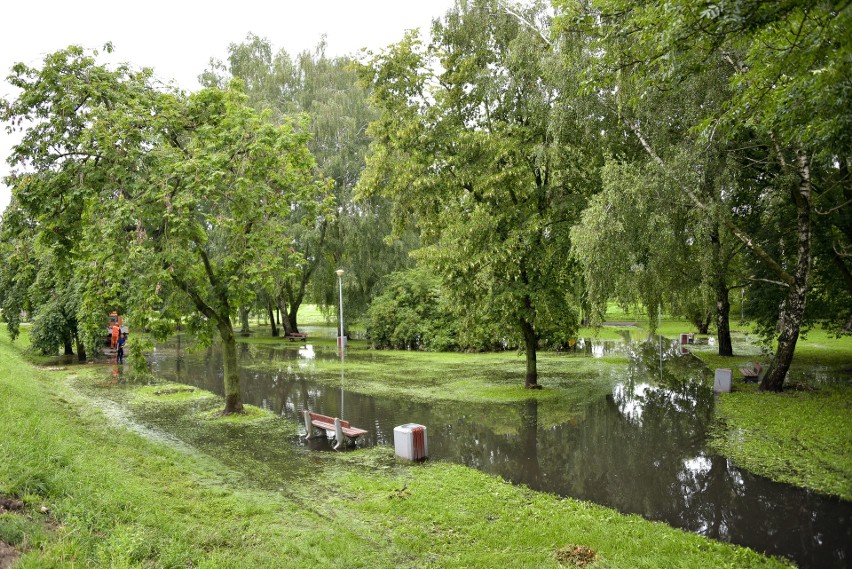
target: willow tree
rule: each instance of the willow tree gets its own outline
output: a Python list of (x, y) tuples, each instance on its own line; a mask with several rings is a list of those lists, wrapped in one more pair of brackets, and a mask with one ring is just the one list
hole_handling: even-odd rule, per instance
[(600, 55), (599, 80), (630, 85), (634, 98), (624, 101), (625, 124), (663, 174), (677, 176), (677, 167), (650, 141), (644, 123), (629, 113), (643, 106), (646, 94), (656, 91), (676, 100), (682, 95), (681, 85), (703, 78), (711, 65), (724, 65), (728, 76), (727, 98), (719, 104), (708, 106), (691, 126), (696, 148), (729, 142), (728, 157), (740, 164), (740, 180), (726, 190), (722, 210), (688, 184), (682, 186), (683, 194), (697, 209), (715, 216), (749, 253), (753, 283), (774, 287), (775, 309), (768, 312), (762, 331), (776, 343), (775, 356), (761, 384), (761, 390), (782, 390), (805, 318), (816, 234), (829, 238), (838, 254), (834, 262), (845, 275), (846, 290), (837, 291), (849, 298), (850, 238), (845, 224), (829, 214), (848, 205), (849, 169), (852, 164), (852, 108), (850, 104), (852, 61), (847, 55), (852, 47), (852, 6), (848, 2), (783, 0), (748, 0), (732, 3), (693, 2), (689, 0), (661, 1), (598, 0), (586, 3), (561, 1), (568, 26), (581, 25), (599, 38), (596, 54)]
[[(722, 221), (727, 201), (737, 187), (743, 170), (727, 156), (733, 144), (723, 141), (699, 145), (690, 129), (712, 109), (716, 109), (728, 99), (727, 74), (711, 59), (704, 73), (680, 81), (676, 98), (664, 90), (650, 89), (626, 72), (601, 78), (595, 65), (583, 71), (596, 92), (602, 114), (611, 117), (606, 140), (609, 155), (602, 173), (603, 191), (593, 197), (574, 231), (575, 253), (583, 266), (589, 300), (600, 313), (613, 298), (624, 304), (638, 303), (647, 308), (650, 327), (656, 327), (658, 309), (664, 308), (691, 319), (700, 330), (715, 320), (719, 355), (733, 356), (730, 328), (730, 290), (741, 284), (742, 247)], [(685, 194), (684, 187), (706, 205), (699, 209)]]
[(25, 212), (48, 232), (63, 220), (76, 229), (67, 253), (73, 256), (76, 277), (81, 284), (79, 318), (92, 340), (99, 335), (108, 308), (122, 301), (134, 326), (149, 328), (156, 336), (167, 336), (177, 318), (184, 317), (194, 332), (206, 336), (217, 333), (223, 343), (225, 414), (242, 411), (233, 323), (236, 308), (251, 299), (255, 289), (295, 264), (287, 226), (296, 204), (315, 204), (327, 185), (314, 176), (314, 160), (307, 148), (305, 130), (287, 122), (273, 125), (248, 106), (238, 84), (227, 89), (206, 89), (188, 96), (156, 86), (147, 70), (137, 71), (125, 65), (112, 69), (96, 62), (96, 57), (74, 46), (47, 56), (41, 69), (16, 64), (11, 81), (22, 90), (16, 100), (4, 104), (3, 118), (13, 124), (24, 121), (23, 139), (13, 150), (14, 173), (10, 178), (13, 194)]
[(570, 249), (569, 229), (591, 187), (595, 161), (583, 152), (586, 123), (577, 103), (570, 98), (575, 91), (550, 39), (548, 11), (542, 3), (524, 8), (493, 1), (460, 2), (433, 26), (431, 42), (425, 47), (414, 34), (375, 56), (362, 69), (363, 78), (371, 88), (379, 116), (369, 129), (374, 139), (359, 189), (363, 195), (383, 194), (392, 198), (397, 223), (413, 220), (422, 232), (423, 247), (416, 252), (417, 261), (428, 265), (441, 277), (465, 329), (487, 323), (495, 325), (509, 344), (520, 346), (526, 354), (526, 387), (538, 387), (536, 353), (540, 339), (565, 340), (577, 329), (579, 300), (576, 296), (576, 272), (567, 255)]

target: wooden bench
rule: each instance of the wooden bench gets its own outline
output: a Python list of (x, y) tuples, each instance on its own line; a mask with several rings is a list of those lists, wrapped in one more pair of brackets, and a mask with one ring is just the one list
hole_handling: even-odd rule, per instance
[(292, 332), (286, 334), (285, 337), (292, 342), (292, 341), (301, 340), (306, 340), (308, 336), (308, 334), (306, 333)]
[(358, 428), (352, 427), (349, 422), (341, 419), (315, 413), (305, 409), (303, 413), (307, 439), (314, 438), (314, 428), (323, 430), (326, 436), (333, 431), (336, 442), (334, 446), (336, 450), (348, 441), (354, 444), (358, 437), (367, 433), (368, 431)]
[(743, 375), (746, 382), (753, 381), (757, 381), (758, 377), (759, 377), (763, 367), (759, 362), (744, 368), (739, 368), (739, 370)]

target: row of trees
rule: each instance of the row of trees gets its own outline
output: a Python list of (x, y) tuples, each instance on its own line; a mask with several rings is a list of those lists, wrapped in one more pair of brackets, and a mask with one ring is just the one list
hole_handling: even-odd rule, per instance
[(715, 314), (720, 354), (732, 355), (729, 294), (734, 289), (748, 285), (759, 300), (757, 319), (765, 338), (776, 341), (777, 351), (761, 388), (781, 391), (800, 332), (809, 320), (820, 319), (847, 333), (852, 327), (850, 180), (850, 22), (852, 10), (847, 2), (747, 1), (730, 4), (620, 0), (540, 2), (516, 5), (486, 0), (460, 3), (434, 25), (428, 46), (412, 35), (373, 58), (362, 70), (380, 114), (370, 127), (375, 142), (359, 187), (364, 195), (391, 195), (398, 220), (413, 218), (423, 233), (418, 260), (440, 274), (458, 311), (471, 319), (503, 322), (527, 352), (527, 386), (535, 386), (535, 348), (541, 338), (571, 331), (581, 306), (599, 322), (608, 300), (645, 305), (652, 323), (664, 305), (701, 322)]
[(164, 336), (181, 320), (202, 336), (218, 332), (226, 347), (226, 413), (240, 409), (232, 322), (251, 305), (282, 313), (285, 330), (296, 331), (298, 309), (306, 298), (333, 307), (336, 267), (347, 269), (346, 303), (352, 314), (362, 314), (380, 291), (384, 275), (418, 266), (387, 281), (389, 295), (421, 294), (428, 302), (410, 310), (400, 331), (381, 325), (381, 314), (394, 308), (386, 295), (371, 311), (386, 345), (404, 345), (424, 315), (453, 322), (451, 337), (437, 334), (430, 347), (513, 345), (527, 353), (526, 386), (537, 387), (536, 349), (544, 343), (559, 344), (575, 334), (581, 313), (600, 323), (607, 301), (644, 305), (652, 323), (662, 307), (704, 324), (715, 317), (721, 355), (731, 355), (728, 301), (731, 291), (748, 285), (761, 331), (778, 349), (762, 388), (781, 390), (801, 328), (817, 318), (847, 332), (852, 324), (850, 137), (850, 13), (847, 3), (746, 0), (730, 4), (614, 0), (508, 3), (502, 0), (461, 0), (433, 25), (428, 42), (409, 32), (399, 43), (355, 61), (325, 56), (324, 43), (293, 58), (255, 35), (230, 48), (227, 62), (213, 61), (201, 77), (204, 89), (190, 96), (154, 82), (150, 71), (100, 65), (94, 54), (75, 47), (50, 55), (39, 69), (17, 64), (11, 77), (22, 93), (2, 106), (2, 119), (25, 134), (11, 157), (13, 200), (2, 223), (0, 286), (4, 316), (14, 331), (21, 309), (36, 313), (36, 330), (63, 332), (39, 338), (46, 345), (93, 345), (108, 308), (123, 309), (140, 325)]

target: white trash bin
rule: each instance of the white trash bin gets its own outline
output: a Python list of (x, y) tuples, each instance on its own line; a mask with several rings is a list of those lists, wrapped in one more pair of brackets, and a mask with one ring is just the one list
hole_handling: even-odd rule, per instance
[(427, 438), (426, 427), (422, 425), (410, 423), (401, 425), (394, 428), (394, 438), (395, 454), (401, 458), (414, 461), (419, 460), (423, 460), (427, 458)]
[(715, 368), (714, 387), (714, 392), (719, 393), (726, 393), (731, 392), (732, 380), (732, 370), (728, 368)]

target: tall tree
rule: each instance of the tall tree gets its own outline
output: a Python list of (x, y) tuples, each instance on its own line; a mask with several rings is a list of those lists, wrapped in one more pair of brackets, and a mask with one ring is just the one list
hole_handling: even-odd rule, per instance
[(497, 1), (458, 2), (439, 22), (435, 20), (428, 48), (411, 32), (404, 40), (372, 58), (361, 73), (372, 89), (379, 116), (369, 129), (374, 141), (359, 187), (363, 194), (393, 197), (396, 221), (415, 220), (425, 244), (415, 256), (441, 276), (452, 301), (469, 320), (495, 323), (502, 327), (510, 344), (521, 346), (527, 357), (526, 387), (538, 388), (536, 353), (541, 337), (566, 340), (578, 327), (578, 299), (574, 297), (576, 272), (567, 257), (570, 248), (569, 229), (594, 184), (595, 156), (583, 153), (587, 129), (578, 103), (570, 98), (577, 88), (562, 82), (568, 76), (549, 39), (548, 11), (543, 4), (509, 7)]
[(190, 328), (201, 334), (219, 333), (225, 356), (225, 414), (242, 411), (233, 323), (237, 307), (253, 298), (254, 291), (299, 262), (286, 244), (293, 240), (287, 229), (295, 207), (311, 207), (328, 187), (314, 176), (314, 161), (307, 148), (304, 128), (290, 124), (273, 125), (250, 108), (238, 85), (228, 89), (205, 89), (188, 97), (153, 85), (150, 71), (137, 71), (123, 65), (113, 70), (96, 62), (96, 57), (74, 46), (48, 56), (40, 70), (17, 64), (11, 80), (23, 91), (16, 100), (4, 104), (3, 119), (15, 124), (22, 119), (29, 123), (11, 161), (24, 173), (12, 175), (12, 191), (30, 217), (45, 221), (45, 230), (65, 216), (77, 231), (71, 242), (82, 296), (78, 316), (90, 338), (98, 337), (106, 307), (122, 299), (134, 324), (160, 335), (170, 332), (178, 314), (188, 316)]
[(14, 197), (3, 213), (0, 223), (0, 258), (4, 259), (0, 267), (0, 307), (3, 319), (7, 324), (7, 329), (12, 341), (20, 334), (21, 315), (32, 310), (29, 294), (29, 288), (35, 280), (38, 270), (38, 261), (34, 249), (36, 231), (35, 224), (24, 214)]
[[(723, 210), (723, 197), (731, 192), (736, 168), (726, 156), (726, 144), (697, 145), (689, 127), (726, 98), (725, 75), (713, 70), (680, 84), (678, 97), (652, 90), (640, 90), (641, 97), (631, 89), (637, 87), (620, 73), (613, 81), (613, 89), (600, 89), (596, 94), (602, 113), (610, 116), (607, 138), (610, 155), (603, 171), (603, 192), (595, 196), (583, 215), (583, 222), (574, 229), (575, 252), (583, 265), (590, 300), (601, 309), (611, 297), (625, 304), (639, 302), (648, 309), (649, 323), (656, 325), (658, 307), (665, 306), (673, 312), (696, 318), (699, 327), (708, 325), (707, 314), (715, 318), (719, 355), (729, 356), (733, 354), (729, 321), (731, 288), (740, 284), (738, 271), (741, 248), (719, 218)], [(711, 206), (702, 210), (684, 196), (685, 186)]]
[(374, 113), (369, 105), (367, 92), (358, 86), (353, 60), (349, 57), (328, 57), (324, 38), (314, 49), (304, 51), (293, 57), (283, 50), (275, 52), (268, 39), (249, 34), (243, 43), (230, 45), (227, 63), (213, 61), (201, 80), (206, 84), (225, 84), (228, 76), (240, 78), (246, 83), (250, 102), (257, 109), (270, 111), (274, 118), (302, 114), (308, 117), (309, 147), (316, 158), (319, 171), (334, 182), (335, 213), (312, 217), (301, 211), (294, 227), (294, 247), (305, 257), (296, 272), (277, 281), (270, 293), (285, 316), (283, 323), (288, 332), (298, 331), (298, 309), (310, 294), (318, 304), (330, 307), (337, 306), (336, 269), (344, 267), (347, 272), (344, 294), (348, 314), (353, 318), (363, 313), (384, 275), (410, 264), (407, 253), (411, 248), (411, 236), (389, 243), (384, 239), (390, 232), (389, 207), (385, 198), (377, 197), (354, 203), (352, 190), (362, 172), (369, 139), (365, 130)]

